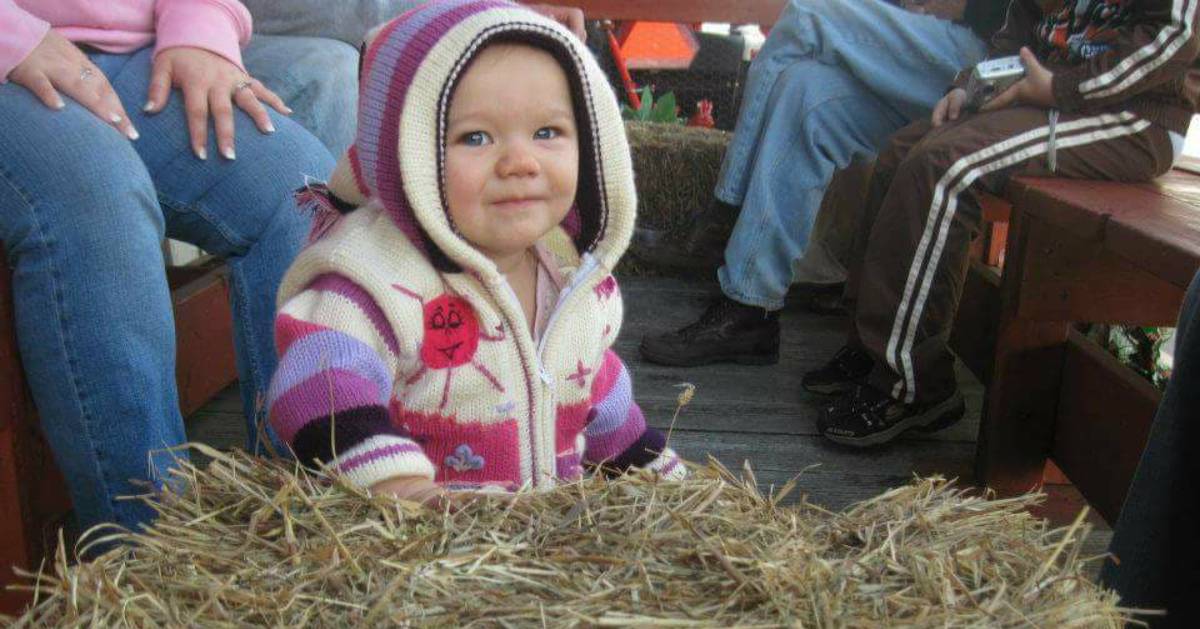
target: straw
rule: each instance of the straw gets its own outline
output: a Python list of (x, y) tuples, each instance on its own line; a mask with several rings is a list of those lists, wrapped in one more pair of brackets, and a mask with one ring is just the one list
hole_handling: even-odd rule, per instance
[(17, 627), (114, 625), (235, 627), (254, 626), (542, 626), (767, 627), (1122, 626), (1127, 617), (1113, 595), (1090, 582), (1079, 550), (1088, 528), (1082, 517), (1067, 529), (1054, 530), (1025, 511), (1039, 495), (990, 500), (938, 478), (919, 479), (836, 514), (806, 503), (781, 507), (777, 496), (761, 494), (749, 474), (736, 475), (713, 460), (696, 468), (685, 482), (665, 482), (645, 472), (611, 479), (598, 475), (548, 492), (519, 494), (516, 499), (482, 498), (459, 509), (438, 511), (365, 493), (297, 466), (196, 446), (213, 460), (204, 468), (181, 462), (174, 491), (147, 498), (159, 517), (145, 532), (118, 534), (121, 543), (89, 562), (72, 564), (62, 551), (44, 573), (29, 574), (23, 587), (37, 592), (37, 603), (20, 617), (5, 619)]

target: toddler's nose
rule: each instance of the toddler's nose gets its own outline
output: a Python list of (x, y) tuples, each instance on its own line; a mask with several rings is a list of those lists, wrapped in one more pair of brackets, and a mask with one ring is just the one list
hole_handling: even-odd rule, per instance
[(532, 152), (525, 146), (519, 144), (508, 147), (497, 165), (498, 173), (502, 176), (529, 176), (536, 175), (540, 170), (540, 165)]

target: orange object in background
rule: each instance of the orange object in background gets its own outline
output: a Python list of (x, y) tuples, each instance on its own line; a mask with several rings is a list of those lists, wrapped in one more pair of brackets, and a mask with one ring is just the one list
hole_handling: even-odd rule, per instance
[(681, 70), (689, 68), (700, 47), (698, 41), (688, 25), (666, 22), (631, 21), (621, 24), (616, 34), (622, 56), (629, 70), (651, 69), (658, 70)]

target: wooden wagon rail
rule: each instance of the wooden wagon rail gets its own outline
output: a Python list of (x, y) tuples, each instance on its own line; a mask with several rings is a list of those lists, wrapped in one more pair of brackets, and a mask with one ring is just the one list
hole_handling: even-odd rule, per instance
[(775, 23), (787, 0), (538, 0), (542, 3), (583, 8), (587, 19), (638, 20), (692, 23), (703, 22), (724, 22), (738, 24), (754, 24), (769, 25)]

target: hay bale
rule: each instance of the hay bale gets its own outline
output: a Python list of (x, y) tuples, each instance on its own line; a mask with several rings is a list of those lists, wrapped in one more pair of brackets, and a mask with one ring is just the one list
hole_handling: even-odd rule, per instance
[(639, 200), (638, 209), (638, 226), (667, 230), (678, 235), (686, 226), (687, 217), (704, 209), (710, 204), (721, 165), (731, 134), (723, 131), (669, 124), (629, 121), (626, 125), (632, 155)]
[(52, 572), (34, 578), (38, 601), (14, 626), (327, 626), (401, 624), (428, 626), (799, 626), (875, 627), (885, 623), (915, 626), (1122, 626), (1114, 595), (1089, 583), (1078, 555), (1086, 530), (1081, 518), (1070, 529), (1051, 530), (1024, 511), (1037, 497), (987, 500), (958, 491), (941, 479), (919, 480), (836, 514), (807, 504), (784, 508), (779, 501), (792, 485), (770, 497), (759, 494), (751, 476), (740, 478), (712, 462), (683, 483), (665, 483), (640, 475), (609, 481), (597, 477), (550, 492), (476, 502), (452, 514), (374, 497), (278, 463), (204, 449), (215, 458), (206, 469), (187, 466), (181, 474), (183, 489), (150, 502), (161, 516), (146, 533), (116, 535), (130, 545), (107, 551), (92, 562), (69, 566), (61, 552)]

